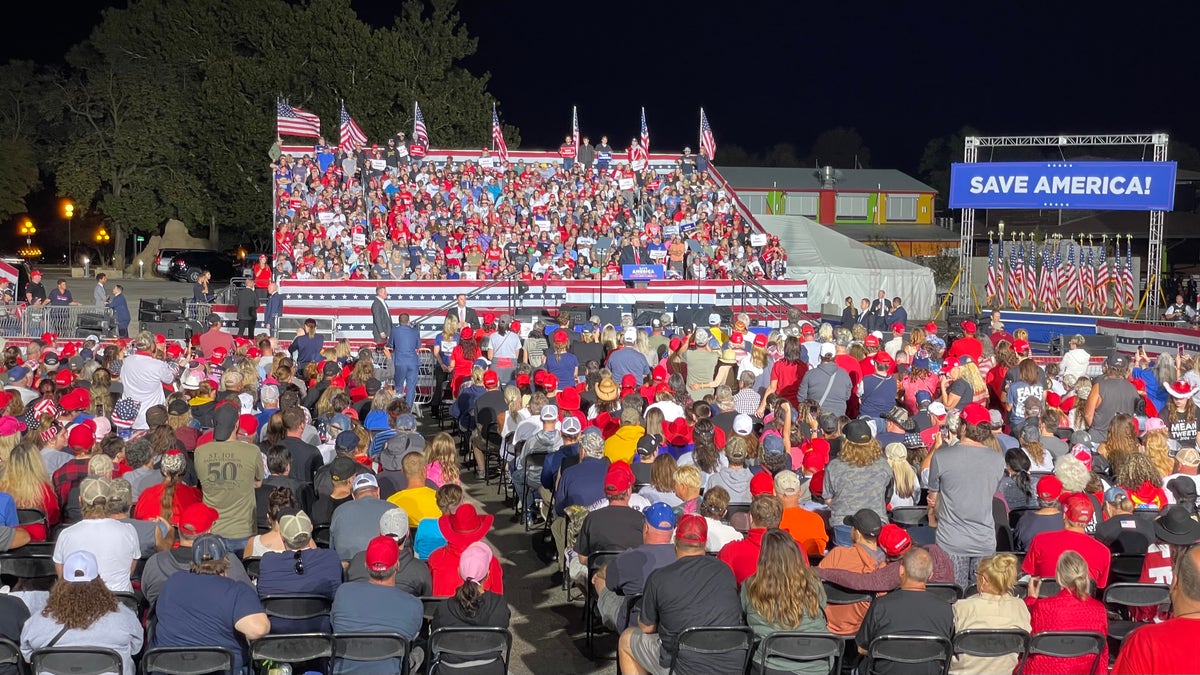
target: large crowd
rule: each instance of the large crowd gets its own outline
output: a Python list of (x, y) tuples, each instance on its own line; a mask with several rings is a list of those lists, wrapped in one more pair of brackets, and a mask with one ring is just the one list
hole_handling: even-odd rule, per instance
[(614, 161), (606, 138), (593, 148), (585, 137), (578, 153), (548, 162), (520, 161), (506, 163), (488, 153), (439, 161), (414, 157), (400, 134), (383, 147), (376, 145), (354, 152), (317, 146), (313, 153), (296, 156), (277, 152), (273, 168), (275, 180), (275, 274), (278, 278), (414, 280), (470, 279), (483, 281), (511, 275), (525, 280), (622, 279), (622, 264), (662, 264), (665, 278), (720, 279), (741, 275), (759, 279), (785, 277), (787, 256), (777, 240), (760, 233), (737, 210), (733, 196), (715, 182), (706, 162), (687, 151), (671, 165), (658, 168), (644, 160), (632, 163)]
[[(190, 345), (146, 333), (113, 344), (77, 343), (52, 334), (2, 350), (0, 419), (0, 572), (9, 586), (0, 597), (0, 635), (35, 662), (49, 648), (88, 647), (114, 650), (127, 674), (150, 649), (228, 649), (234, 673), (260, 661), (271, 641), (306, 634), (393, 633), (407, 642), (409, 666), (458, 673), (504, 673), (505, 645), (445, 629), (511, 627), (501, 550), (495, 547), (497, 509), (478, 501), (480, 484), (498, 480), (508, 494), (512, 521), (533, 530), (536, 555), (561, 570), (565, 602), (580, 594), (599, 625), (617, 634), (620, 673), (690, 673), (740, 673), (750, 655), (770, 673), (824, 673), (830, 666), (767, 653), (769, 639), (791, 630), (830, 636), (847, 673), (863, 658), (891, 673), (967, 673), (1036, 672), (1188, 673), (1196, 670), (1190, 642), (1200, 631), (1197, 412), (1200, 360), (1172, 352), (1092, 358), (1082, 335), (1059, 358), (1033, 357), (1025, 331), (1008, 332), (997, 312), (988, 325), (917, 325), (882, 295), (841, 325), (805, 323), (795, 311), (780, 328), (762, 328), (743, 315), (683, 329), (666, 314), (649, 326), (536, 324), (525, 339), (509, 317), (480, 316), (462, 300), (428, 356), (406, 315), (387, 317), (389, 360), (314, 336), (234, 338), (217, 319)], [(339, 658), (296, 656), (295, 672), (401, 672), (395, 659), (337, 650)], [(684, 648), (684, 630), (741, 626), (750, 648), (702, 653)], [(895, 636), (925, 636), (947, 649), (939, 663), (888, 662), (885, 646)], [(1026, 637), (1018, 650), (949, 652), (953, 641), (977, 629), (1008, 629)], [(1090, 652), (1026, 649), (1063, 631), (1098, 634)], [(416, 405), (414, 369), (425, 359), (440, 373), (432, 401)], [(1130, 582), (1145, 593), (1132, 609), (1111, 592)], [(300, 613), (282, 594), (309, 594), (316, 607)]]

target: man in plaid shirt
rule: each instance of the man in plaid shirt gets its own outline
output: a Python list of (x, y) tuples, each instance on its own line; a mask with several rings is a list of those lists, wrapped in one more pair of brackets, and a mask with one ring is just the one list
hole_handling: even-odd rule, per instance
[(738, 413), (747, 415), (752, 417), (756, 416), (761, 397), (754, 387), (756, 376), (752, 371), (743, 371), (738, 379), (739, 389), (733, 398), (734, 410)]
[(71, 492), (88, 474), (88, 464), (95, 446), (95, 425), (90, 419), (71, 428), (68, 437), (68, 449), (76, 456), (54, 472), (52, 479), (53, 486), (61, 507), (65, 510)]

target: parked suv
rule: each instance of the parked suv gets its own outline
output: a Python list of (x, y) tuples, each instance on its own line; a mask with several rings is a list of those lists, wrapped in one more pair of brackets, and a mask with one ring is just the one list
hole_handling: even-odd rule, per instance
[(179, 251), (170, 261), (166, 276), (170, 279), (192, 283), (197, 281), (201, 272), (207, 269), (211, 274), (213, 281), (226, 281), (244, 276), (241, 264), (225, 252), (197, 249)]
[(166, 248), (161, 248), (155, 259), (154, 268), (157, 273), (166, 276), (169, 270), (172, 260), (182, 252), (196, 250), (202, 250), (200, 249)]

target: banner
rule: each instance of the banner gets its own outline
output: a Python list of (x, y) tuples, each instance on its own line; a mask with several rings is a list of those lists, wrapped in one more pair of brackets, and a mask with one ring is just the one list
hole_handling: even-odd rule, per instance
[(661, 280), (665, 279), (665, 267), (660, 264), (626, 264), (622, 266), (622, 279), (630, 281), (638, 281)]
[(1177, 162), (1131, 162), (1048, 162), (956, 163), (952, 165), (949, 207), (956, 208), (1013, 209), (1056, 209), (1162, 211), (1172, 211)]

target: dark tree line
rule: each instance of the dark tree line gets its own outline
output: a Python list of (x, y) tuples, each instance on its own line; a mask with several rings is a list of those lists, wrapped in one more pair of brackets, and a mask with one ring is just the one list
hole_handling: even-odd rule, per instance
[[(475, 147), (488, 143), (493, 99), (487, 91), (488, 74), (471, 74), (459, 64), (477, 48), (454, 10), (455, 0), (408, 0), (400, 5), (393, 25), (377, 29), (359, 20), (347, 0), (220, 2), (213, 0), (132, 0), (127, 7), (107, 10), (88, 38), (68, 52), (63, 67), (13, 61), (0, 67), (0, 151), (7, 161), (0, 165), (0, 219), (25, 211), (25, 197), (39, 185), (39, 177), (53, 177), (59, 194), (76, 202), (78, 215), (88, 211), (107, 222), (119, 253), (129, 232), (154, 233), (167, 218), (179, 218), (201, 237), (217, 226), (229, 242), (263, 237), (271, 227), (269, 149), (275, 138), (274, 104), (278, 95), (321, 116), (326, 139), (336, 144), (341, 100), (370, 139), (381, 139), (412, 126), (412, 102), (419, 99), (434, 146)], [(507, 129), (510, 148), (520, 143), (515, 129)]]

